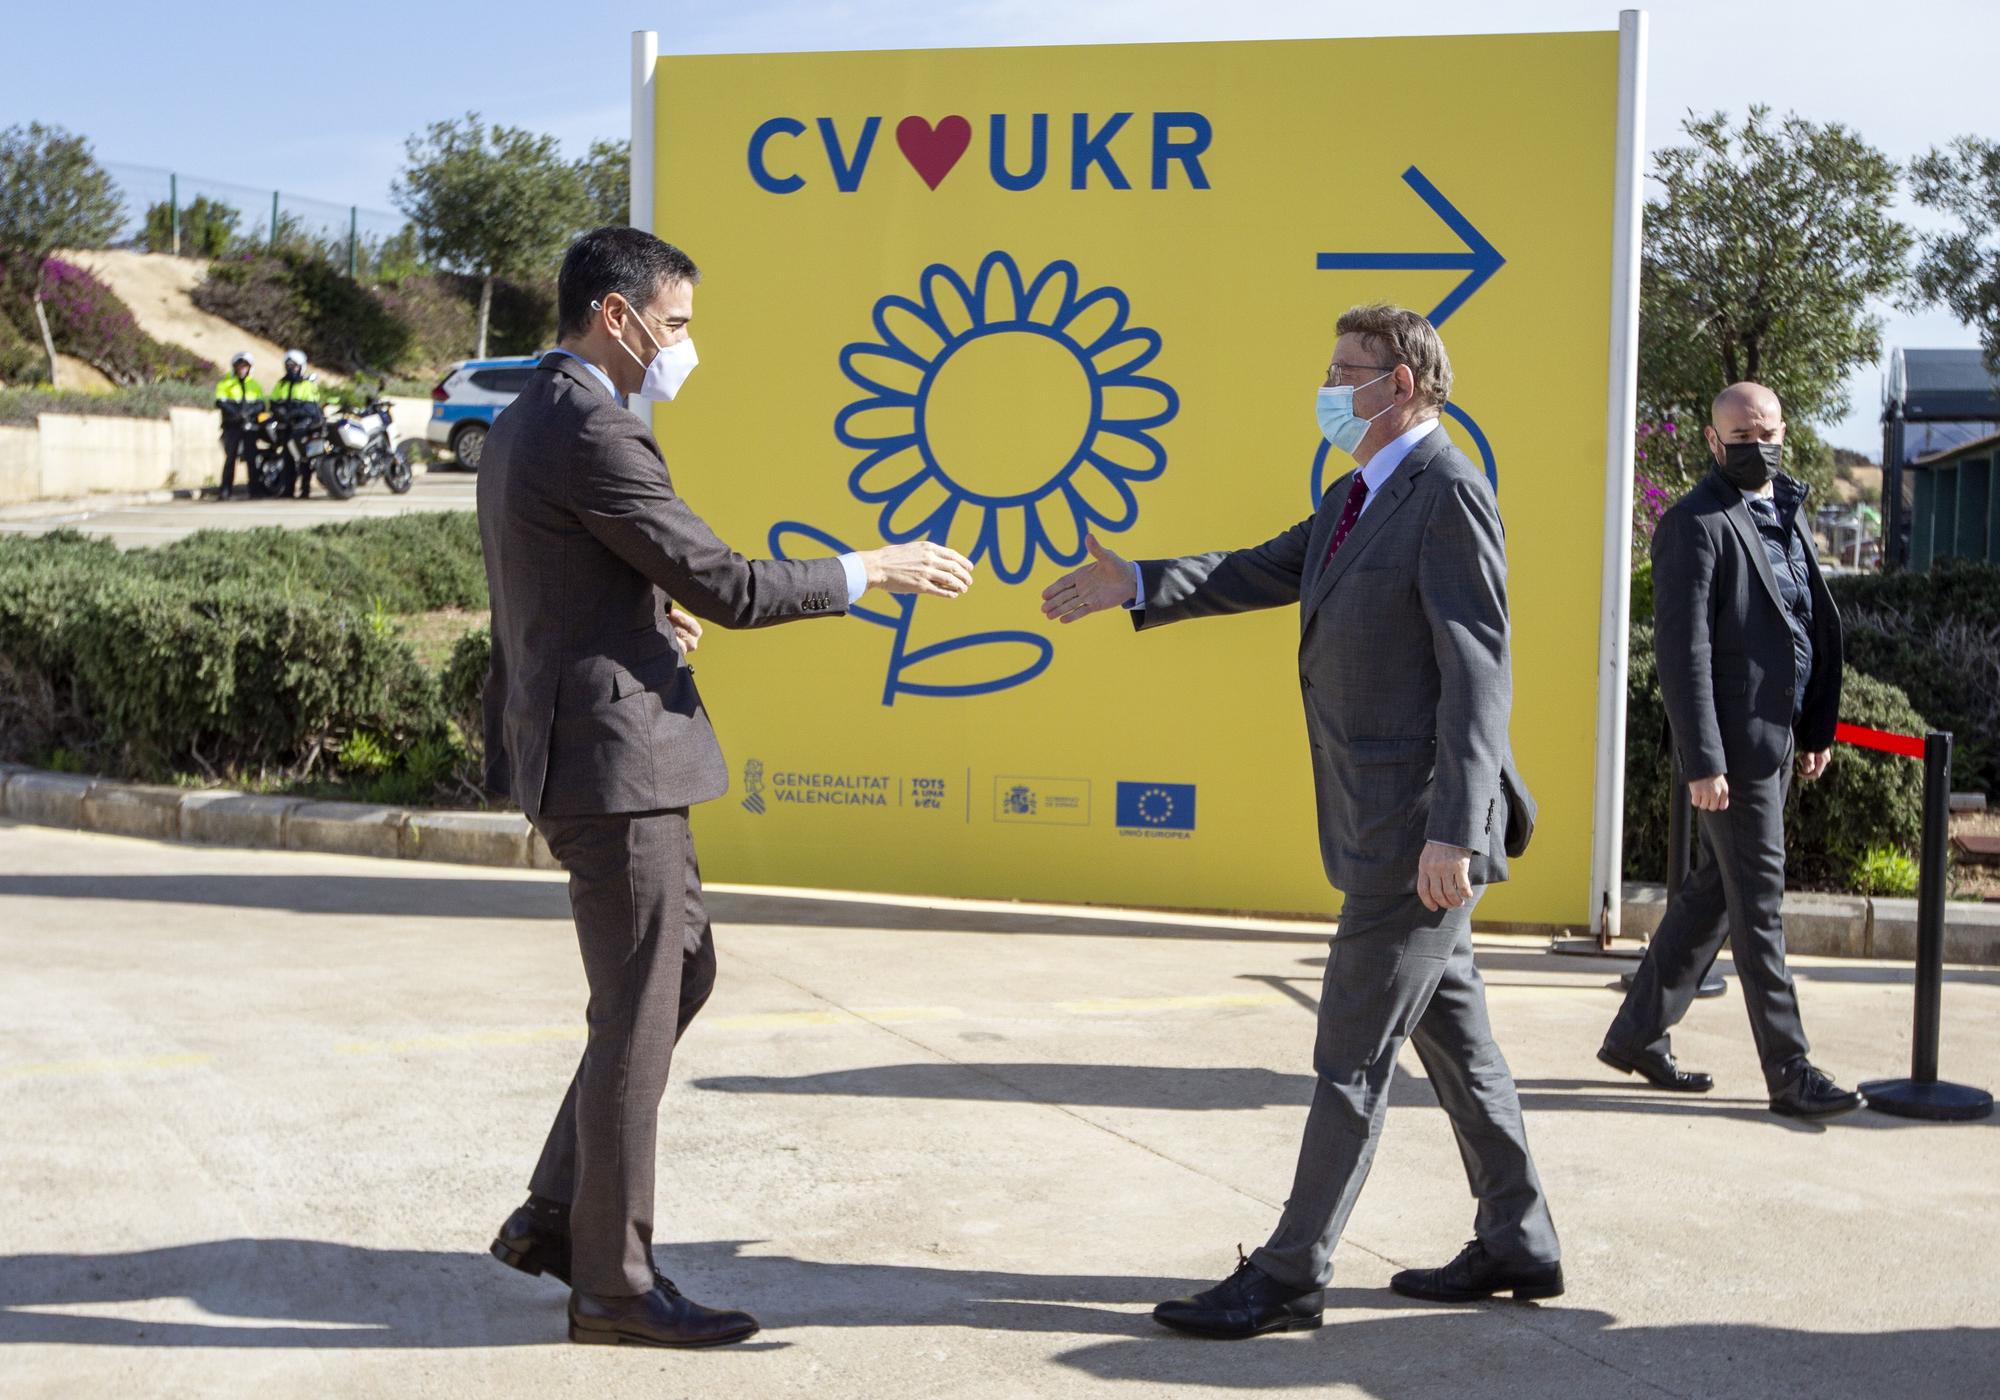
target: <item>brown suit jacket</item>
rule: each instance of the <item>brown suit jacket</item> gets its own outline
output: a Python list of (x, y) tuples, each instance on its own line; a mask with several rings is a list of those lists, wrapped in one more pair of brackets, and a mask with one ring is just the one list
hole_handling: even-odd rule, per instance
[(551, 353), (488, 434), (479, 470), (477, 505), (492, 606), (492, 660), (484, 699), (488, 787), (511, 795), (531, 819), (680, 808), (723, 795), (729, 773), (689, 668), (666, 619), (670, 602), (723, 627), (744, 628), (846, 612), (846, 574), (837, 558), (792, 561), (748, 560), (730, 550), (678, 494), (648, 426), (614, 399), (581, 362)]

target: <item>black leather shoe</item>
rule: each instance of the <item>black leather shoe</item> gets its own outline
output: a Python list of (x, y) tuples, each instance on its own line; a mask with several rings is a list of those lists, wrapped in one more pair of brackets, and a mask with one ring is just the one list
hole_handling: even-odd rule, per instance
[(1713, 1088), (1712, 1076), (1704, 1072), (1680, 1070), (1672, 1054), (1643, 1050), (1629, 1050), (1606, 1042), (1596, 1054), (1600, 1062), (1626, 1073), (1640, 1075), (1655, 1087), (1674, 1092), (1706, 1093)]
[(547, 1273), (566, 1285), (570, 1284), (570, 1241), (566, 1222), (529, 1204), (525, 1204), (510, 1215), (499, 1231), (490, 1248), (490, 1253), (504, 1264), (532, 1276)]
[(1859, 1108), (1863, 1103), (1862, 1096), (1856, 1092), (1839, 1088), (1825, 1073), (1808, 1063), (1789, 1085), (1771, 1096), (1770, 1109), (1781, 1115), (1803, 1118), (1818, 1118), (1842, 1114)]
[(1389, 1284), (1395, 1292), (1410, 1297), (1443, 1302), (1469, 1302), (1483, 1300), (1508, 1291), (1519, 1301), (1553, 1298), (1564, 1294), (1564, 1282), (1560, 1262), (1509, 1264), (1493, 1259), (1478, 1240), (1473, 1240), (1450, 1263), (1438, 1269), (1406, 1270), (1393, 1275)]
[(725, 1345), (743, 1340), (760, 1330), (756, 1319), (743, 1311), (710, 1309), (685, 1298), (669, 1283), (635, 1297), (601, 1297), (573, 1291), (568, 1309), (570, 1341), (582, 1344), (605, 1345), (629, 1344), (668, 1347), (700, 1347)]
[[(490, 1253), (502, 1263), (532, 1276), (547, 1274), (567, 1286), (571, 1284), (571, 1246), (566, 1217), (529, 1203), (517, 1208), (500, 1229), (490, 1248)], [(661, 1272), (656, 1263), (653, 1268), (654, 1285), (678, 1292), (673, 1283)]]
[(1191, 1297), (1160, 1303), (1153, 1311), (1154, 1320), (1171, 1329), (1213, 1338), (1241, 1339), (1269, 1332), (1311, 1330), (1323, 1325), (1323, 1290), (1316, 1288), (1301, 1291), (1271, 1277), (1242, 1256), (1239, 1245), (1239, 1267), (1219, 1284)]

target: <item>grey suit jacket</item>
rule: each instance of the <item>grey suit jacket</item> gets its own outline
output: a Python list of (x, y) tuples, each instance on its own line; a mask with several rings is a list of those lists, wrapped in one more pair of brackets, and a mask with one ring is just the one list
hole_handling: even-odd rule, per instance
[(751, 561), (733, 553), (677, 494), (651, 431), (574, 358), (551, 353), (489, 431), (478, 474), (477, 505), (492, 606), (492, 660), (485, 694), (486, 784), (513, 797), (530, 819), (669, 809), (709, 800), (728, 790), (728, 771), (685, 659), (666, 619), (669, 601), (724, 627), (750, 627), (845, 612), (848, 585), (839, 560)]
[(1141, 563), (1144, 603), (1134, 622), (1143, 629), (1187, 619), (1299, 603), (1301, 611), (1298, 664), (1317, 795), (1321, 851), (1328, 879), (1345, 893), (1386, 894), (1413, 891), (1419, 853), (1428, 839), (1468, 849), (1475, 885), (1505, 880), (1508, 855), (1524, 850), (1534, 819), (1533, 801), (1514, 770), (1508, 738), (1511, 686), (1503, 529), (1489, 484), (1439, 427), (1412, 448), (1359, 519), (1329, 568), (1324, 561), (1353, 473), (1327, 487), (1318, 513), (1256, 548)]
[(1735, 780), (1769, 777), (1791, 758), (1794, 732), (1799, 750), (1818, 751), (1832, 745), (1839, 712), (1843, 637), (1837, 607), (1825, 583), (1810, 535), (1796, 514), (1788, 524), (1804, 547), (1813, 610), (1812, 633), (1814, 660), (1802, 711), (1794, 725), (1796, 670), (1792, 641), (1776, 579), (1741, 491), (1713, 471), (1664, 513), (1652, 541), (1656, 659), (1663, 700), (1684, 776), (1690, 780), (1725, 774)]

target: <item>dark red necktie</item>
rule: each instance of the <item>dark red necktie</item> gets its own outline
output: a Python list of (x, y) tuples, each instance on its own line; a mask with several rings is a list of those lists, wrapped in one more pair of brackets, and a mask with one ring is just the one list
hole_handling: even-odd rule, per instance
[(1361, 514), (1369, 490), (1363, 473), (1358, 471), (1354, 475), (1344, 507), (1334, 530), (1328, 551), (1322, 566), (1322, 572), (1330, 565), (1335, 555), (1348, 536)]

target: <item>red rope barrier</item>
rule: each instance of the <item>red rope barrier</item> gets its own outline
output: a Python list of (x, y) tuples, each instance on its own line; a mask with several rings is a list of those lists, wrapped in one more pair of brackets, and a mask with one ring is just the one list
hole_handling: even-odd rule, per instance
[(1836, 729), (1835, 741), (1922, 760), (1925, 756), (1925, 742), (1922, 737), (1907, 735), (1839, 722)]

